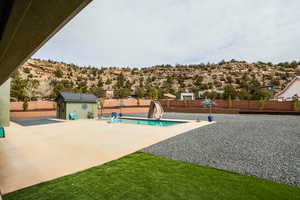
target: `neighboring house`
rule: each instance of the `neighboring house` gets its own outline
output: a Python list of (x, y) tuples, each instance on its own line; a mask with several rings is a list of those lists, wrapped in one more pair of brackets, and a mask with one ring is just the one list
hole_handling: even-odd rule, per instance
[(181, 100), (194, 100), (195, 98), (194, 97), (194, 93), (180, 93), (179, 98)]
[(57, 118), (62, 119), (68, 119), (70, 114), (71, 113), (75, 114), (81, 119), (86, 119), (90, 117), (89, 115), (93, 115), (91, 116), (96, 118), (98, 109), (97, 104), (97, 98), (96, 96), (92, 94), (72, 93), (64, 92), (60, 92), (57, 98), (56, 97), (57, 107)]
[(300, 66), (298, 66), (295, 71), (296, 72), (296, 76), (282, 91), (275, 95), (275, 99), (281, 101), (291, 101), (294, 99), (292, 98), (298, 97), (299, 99), (300, 95)]
[(167, 99), (176, 99), (176, 96), (172, 94), (168, 93), (164, 93), (166, 94), (163, 94), (163, 97)]

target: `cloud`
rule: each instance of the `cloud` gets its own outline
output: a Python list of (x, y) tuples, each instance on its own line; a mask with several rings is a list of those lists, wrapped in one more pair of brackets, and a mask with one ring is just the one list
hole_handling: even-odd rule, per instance
[(68, 24), (42, 48), (33, 57), (57, 60), (85, 65), (104, 66), (135, 66), (139, 67), (160, 64), (215, 62), (232, 59), (245, 60), (250, 62), (257, 61), (268, 61), (275, 62), (299, 60), (300, 44), (300, 1), (296, 0), (228, 0), (224, 1), (216, 0), (153, 0), (149, 1), (133, 0), (126, 1), (122, 0), (95, 0)]

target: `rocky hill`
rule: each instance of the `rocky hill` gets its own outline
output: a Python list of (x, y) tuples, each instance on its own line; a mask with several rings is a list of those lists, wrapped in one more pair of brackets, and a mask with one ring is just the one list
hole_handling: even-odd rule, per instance
[[(215, 91), (230, 87), (235, 89), (237, 92), (242, 91), (250, 93), (263, 86), (274, 85), (274, 91), (277, 92), (285, 87), (287, 83), (291, 81), (295, 75), (294, 70), (300, 63), (295, 61), (291, 63), (286, 62), (277, 64), (259, 62), (257, 63), (249, 63), (242, 61), (237, 61), (233, 60), (228, 62), (223, 61), (217, 64), (210, 64), (178, 65), (174, 66), (168, 65), (162, 65), (143, 68), (114, 68), (116, 67), (104, 68), (86, 67), (48, 60), (30, 59), (13, 74), (12, 97), (18, 100), (25, 98), (26, 96), (30, 98), (39, 98), (54, 97), (58, 91), (92, 92), (101, 97), (106, 95), (106, 91), (114, 91), (114, 95), (118, 97), (133, 95), (151, 97), (155, 96), (160, 96), (164, 93), (171, 93), (176, 94), (180, 92)], [(25, 91), (20, 92), (21, 88)]]

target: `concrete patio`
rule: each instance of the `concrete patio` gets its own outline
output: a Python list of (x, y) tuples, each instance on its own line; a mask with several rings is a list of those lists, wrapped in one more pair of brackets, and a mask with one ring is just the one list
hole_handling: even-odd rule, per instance
[(42, 125), (30, 126), (22, 126), (12, 122), (10, 127), (6, 129), (7, 138), (0, 140), (0, 188), (4, 194), (46, 181), (77, 172), (114, 160), (179, 134), (210, 124), (204, 121), (200, 122), (191, 121), (187, 123), (166, 127), (158, 127), (142, 125), (124, 124), (109, 124), (105, 121), (89, 120), (78, 120), (76, 121), (66, 121), (62, 123), (54, 123)]

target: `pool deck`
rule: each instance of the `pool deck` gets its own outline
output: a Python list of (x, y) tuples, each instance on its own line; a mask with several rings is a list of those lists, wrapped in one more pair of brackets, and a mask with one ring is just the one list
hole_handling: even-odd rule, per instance
[(32, 126), (22, 126), (12, 122), (10, 127), (6, 128), (6, 138), (0, 140), (0, 189), (4, 194), (24, 188), (33, 185), (87, 169), (119, 158), (135, 152), (139, 150), (185, 132), (211, 124), (213, 124), (205, 121), (198, 122), (187, 120), (191, 123), (186, 123), (164, 127), (118, 123), (109, 124), (105, 121), (93, 120), (79, 120), (75, 121), (66, 121), (62, 123), (57, 123)]

